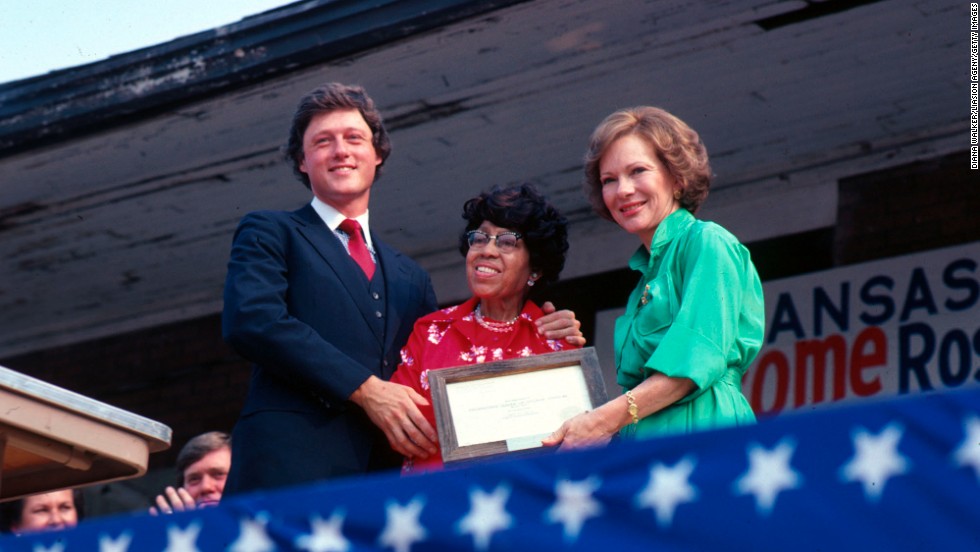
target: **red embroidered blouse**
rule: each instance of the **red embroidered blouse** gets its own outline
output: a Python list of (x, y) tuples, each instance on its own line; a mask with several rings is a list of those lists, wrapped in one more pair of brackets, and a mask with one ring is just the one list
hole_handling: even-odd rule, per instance
[[(418, 320), (406, 345), (401, 351), (401, 363), (390, 381), (412, 387), (431, 403), (419, 409), (434, 429), (436, 425), (428, 379), (429, 370), (515, 358), (578, 348), (564, 340), (548, 340), (538, 333), (534, 321), (543, 316), (543, 312), (531, 300), (526, 302), (512, 329), (505, 333), (488, 330), (479, 324), (473, 313), (480, 300), (475, 296), (462, 304), (437, 311)], [(402, 473), (408, 473), (437, 470), (443, 466), (440, 448), (432, 456), (422, 459), (405, 459)]]

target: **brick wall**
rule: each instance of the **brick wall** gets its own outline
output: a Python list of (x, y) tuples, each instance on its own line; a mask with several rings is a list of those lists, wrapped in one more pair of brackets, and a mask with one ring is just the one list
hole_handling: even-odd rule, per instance
[(216, 315), (84, 343), (61, 347), (1, 360), (0, 364), (39, 379), (165, 424), (173, 429), (173, 445), (170, 450), (150, 455), (150, 468), (168, 468), (173, 465), (176, 453), (186, 440), (200, 433), (216, 429), (230, 432), (242, 404), (248, 383), (251, 368), (222, 342), (220, 331), (220, 317)]

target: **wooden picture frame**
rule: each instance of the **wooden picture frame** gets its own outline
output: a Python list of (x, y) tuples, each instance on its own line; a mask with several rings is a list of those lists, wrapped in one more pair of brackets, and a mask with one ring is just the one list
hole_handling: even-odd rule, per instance
[(593, 409), (606, 402), (607, 396), (597, 356), (594, 347), (428, 371), (428, 376), (444, 463), (448, 465), (492, 456), (526, 454), (542, 448), (541, 439), (560, 427), (563, 421), (581, 412)]

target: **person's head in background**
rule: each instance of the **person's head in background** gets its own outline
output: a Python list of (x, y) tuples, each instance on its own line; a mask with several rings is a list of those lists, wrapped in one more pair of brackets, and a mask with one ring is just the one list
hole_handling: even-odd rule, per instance
[(80, 513), (82, 500), (80, 491), (76, 490), (66, 489), (29, 496), (0, 504), (0, 528), (4, 532), (17, 534), (33, 532), (65, 529), (76, 525), (81, 517)]
[(231, 437), (225, 432), (213, 431), (196, 436), (186, 443), (179, 453), (176, 461), (177, 485), (186, 489), (197, 505), (212, 505), (220, 502), (231, 463)]

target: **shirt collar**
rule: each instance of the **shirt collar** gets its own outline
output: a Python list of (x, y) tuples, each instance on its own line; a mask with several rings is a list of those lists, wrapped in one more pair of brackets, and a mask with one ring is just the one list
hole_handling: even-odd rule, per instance
[(695, 217), (686, 208), (679, 208), (668, 216), (659, 224), (651, 241), (651, 246), (649, 252), (642, 244), (631, 258), (629, 263), (630, 269), (644, 271), (652, 261), (660, 256), (667, 245), (686, 232), (695, 222)]
[[(338, 210), (314, 196), (311, 202), (313, 208), (332, 232), (338, 232), (339, 226), (347, 217), (340, 213)], [(361, 225), (363, 231), (368, 249), (374, 250), (369, 225), (369, 211), (365, 211), (362, 215), (353, 218)]]

